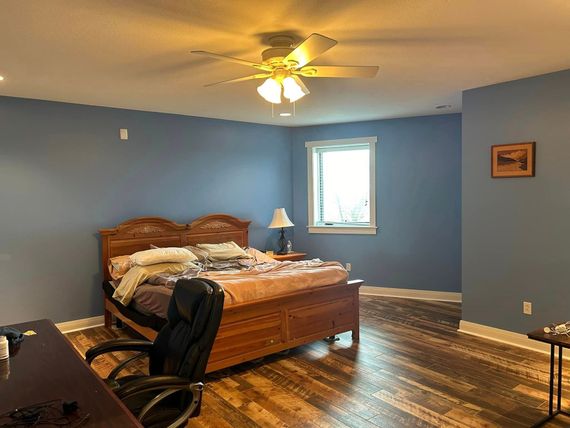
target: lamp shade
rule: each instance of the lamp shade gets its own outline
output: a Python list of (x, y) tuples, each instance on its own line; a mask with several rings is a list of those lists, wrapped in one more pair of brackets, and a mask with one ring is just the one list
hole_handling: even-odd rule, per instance
[(271, 103), (277, 104), (281, 104), (281, 95), (282, 89), (281, 84), (272, 78), (267, 78), (264, 83), (257, 88), (258, 93), (267, 101)]
[(290, 77), (285, 78), (282, 83), (284, 90), (283, 95), (288, 98), (291, 103), (295, 102), (303, 97), (310, 92), (297, 76)]
[(294, 225), (289, 218), (284, 208), (278, 208), (274, 210), (273, 218), (268, 228), (277, 228), (290, 227), (294, 226)]

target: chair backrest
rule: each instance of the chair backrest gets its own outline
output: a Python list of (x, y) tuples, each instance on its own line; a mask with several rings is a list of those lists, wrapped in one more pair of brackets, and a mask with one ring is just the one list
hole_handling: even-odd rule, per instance
[(162, 328), (154, 342), (154, 346), (150, 353), (149, 366), (149, 375), (175, 375), (190, 379), (193, 382), (203, 382), (207, 363), (222, 317), (224, 294), (222, 287), (213, 281), (205, 279), (196, 278), (179, 280), (175, 286), (168, 310), (168, 323)]

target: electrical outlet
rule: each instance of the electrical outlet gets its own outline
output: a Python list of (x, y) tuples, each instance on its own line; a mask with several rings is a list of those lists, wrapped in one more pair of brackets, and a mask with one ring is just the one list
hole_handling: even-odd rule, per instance
[(346, 263), (346, 270), (350, 272), (352, 267), (351, 263)]
[(527, 315), (532, 315), (532, 304), (531, 302), (523, 301), (523, 313)]

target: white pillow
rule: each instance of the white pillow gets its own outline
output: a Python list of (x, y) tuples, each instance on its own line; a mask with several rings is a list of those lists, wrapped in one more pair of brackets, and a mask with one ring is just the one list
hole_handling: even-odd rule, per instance
[(234, 259), (241, 258), (248, 258), (252, 257), (249, 255), (241, 248), (235, 242), (231, 241), (226, 243), (214, 244), (196, 244), (197, 247), (208, 252), (208, 256), (211, 260), (216, 261), (221, 261)]
[(130, 258), (132, 263), (139, 266), (146, 266), (161, 263), (185, 263), (195, 261), (197, 260), (196, 256), (190, 251), (184, 248), (174, 247), (168, 247), (164, 248), (159, 248), (140, 251), (131, 255)]

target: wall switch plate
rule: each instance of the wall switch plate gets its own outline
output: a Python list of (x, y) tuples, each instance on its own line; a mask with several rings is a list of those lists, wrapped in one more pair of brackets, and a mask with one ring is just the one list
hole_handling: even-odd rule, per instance
[(350, 272), (352, 267), (351, 264), (352, 263), (346, 263), (346, 270)]
[(523, 314), (530, 315), (532, 315), (532, 304), (531, 302), (523, 301)]
[(128, 129), (120, 129), (120, 139), (123, 140), (128, 140)]

